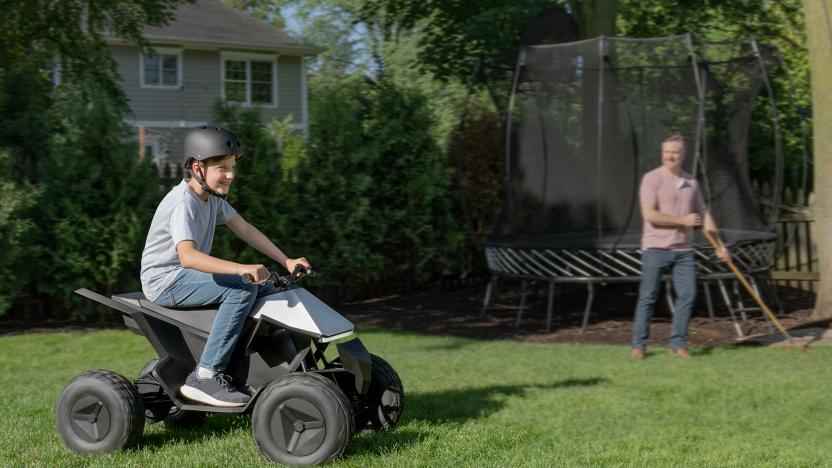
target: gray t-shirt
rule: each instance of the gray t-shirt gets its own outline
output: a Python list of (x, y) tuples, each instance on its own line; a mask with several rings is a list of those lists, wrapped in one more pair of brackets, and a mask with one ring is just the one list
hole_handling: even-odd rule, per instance
[(155, 300), (172, 282), (182, 269), (176, 249), (178, 243), (187, 240), (195, 241), (197, 251), (210, 255), (216, 225), (226, 224), (234, 218), (237, 214), (227, 201), (212, 195), (205, 201), (201, 200), (189, 187), (185, 179), (166, 195), (159, 205), (152, 220), (141, 259), (141, 272), (140, 277), (144, 294), (151, 301)]

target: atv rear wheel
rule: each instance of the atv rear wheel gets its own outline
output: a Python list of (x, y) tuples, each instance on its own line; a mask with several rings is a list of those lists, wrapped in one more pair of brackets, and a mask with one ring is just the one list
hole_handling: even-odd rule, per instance
[(142, 399), (132, 382), (120, 375), (106, 370), (91, 370), (81, 374), (68, 383), (60, 395), (56, 408), (56, 422), (59, 433), (67, 447), (76, 452), (93, 454), (118, 451), (134, 445), (142, 434), (144, 426), (144, 412)]

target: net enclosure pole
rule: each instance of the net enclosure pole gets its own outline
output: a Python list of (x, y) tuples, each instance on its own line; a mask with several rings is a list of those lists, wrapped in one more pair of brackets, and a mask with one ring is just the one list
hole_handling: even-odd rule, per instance
[(600, 240), (603, 234), (603, 207), (602, 184), (601, 185), (602, 175), (601, 164), (603, 153), (603, 133), (604, 127), (603, 123), (604, 117), (603, 113), (604, 105), (604, 65), (606, 53), (606, 37), (602, 34), (599, 38), (599, 47), (598, 51), (599, 55), (598, 72), (599, 74), (598, 83), (597, 122), (596, 155), (596, 163), (597, 205), (596, 209), (597, 213), (597, 235)]

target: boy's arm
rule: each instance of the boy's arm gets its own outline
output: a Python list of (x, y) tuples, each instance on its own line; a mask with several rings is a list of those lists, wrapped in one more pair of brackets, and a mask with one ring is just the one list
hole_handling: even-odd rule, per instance
[(296, 265), (301, 264), (308, 268), (311, 267), (305, 258), (293, 259), (288, 258), (278, 247), (255, 227), (245, 221), (239, 214), (226, 224), (240, 239), (275, 261), (284, 267), (287, 271), (292, 272)]
[(243, 276), (250, 275), (257, 282), (265, 281), (270, 276), (267, 268), (263, 265), (252, 264), (252, 265), (236, 263), (211, 256), (197, 250), (195, 242), (191, 240), (186, 240), (178, 243), (176, 249), (180, 262), (183, 267), (192, 269), (208, 273), (212, 273)]

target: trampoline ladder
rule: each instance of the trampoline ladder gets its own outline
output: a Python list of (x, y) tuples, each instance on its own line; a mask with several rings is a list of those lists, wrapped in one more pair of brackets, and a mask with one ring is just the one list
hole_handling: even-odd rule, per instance
[[(733, 281), (733, 293), (736, 300), (732, 300), (731, 295), (723, 279), (718, 279), (717, 282), (724, 302), (734, 323), (738, 337), (743, 338), (745, 335), (743, 331), (743, 326), (747, 324), (748, 318), (746, 313), (751, 311), (762, 312), (762, 308), (755, 306), (747, 307), (744, 303), (738, 286), (738, 282)], [(749, 275), (748, 280), (757, 295), (760, 296), (760, 290), (754, 275)], [(774, 331), (773, 325), (767, 316), (763, 314), (770, 331)], [(742, 326), (737, 318), (738, 313), (742, 321)]]

